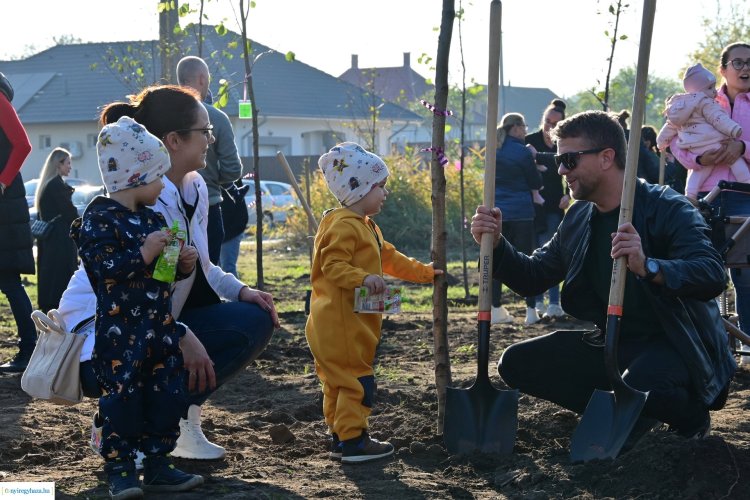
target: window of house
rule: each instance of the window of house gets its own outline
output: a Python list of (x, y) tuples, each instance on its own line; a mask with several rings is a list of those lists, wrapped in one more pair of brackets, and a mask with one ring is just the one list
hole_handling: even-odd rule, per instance
[(51, 147), (51, 136), (47, 135), (40, 135), (39, 138), (39, 147), (42, 149), (50, 149)]
[(97, 139), (97, 134), (87, 134), (87, 148), (94, 148), (96, 147)]

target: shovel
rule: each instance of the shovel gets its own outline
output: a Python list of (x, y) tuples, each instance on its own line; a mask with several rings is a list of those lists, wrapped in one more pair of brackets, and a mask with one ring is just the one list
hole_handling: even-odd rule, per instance
[[(474, 383), (469, 389), (447, 388), (444, 427), (444, 440), (447, 450), (453, 454), (465, 454), (476, 452), (502, 454), (511, 454), (514, 444), (517, 427), (518, 390), (499, 390), (493, 387), (488, 376), (488, 370), (491, 294), (490, 290), (492, 263), (493, 235), (485, 232), (480, 240), (480, 287), (479, 294), (477, 375)], [(487, 125), (484, 183), (484, 206), (494, 207), (494, 183), (497, 115), (498, 107), (498, 83), (500, 48), (501, 0), (492, 0), (490, 12), (490, 32)]]
[[(595, 390), (571, 439), (570, 457), (573, 462), (584, 462), (594, 459), (616, 458), (633, 428), (645, 404), (648, 394), (634, 389), (623, 380), (617, 363), (617, 350), (622, 314), (626, 272), (626, 259), (622, 257), (614, 260), (607, 318), (604, 356), (606, 372), (613, 391)], [(643, 119), (644, 103), (652, 29), (655, 9), (655, 0), (644, 0), (644, 8), (633, 107), (632, 128), (630, 132), (618, 226), (631, 221), (635, 187), (641, 124)]]

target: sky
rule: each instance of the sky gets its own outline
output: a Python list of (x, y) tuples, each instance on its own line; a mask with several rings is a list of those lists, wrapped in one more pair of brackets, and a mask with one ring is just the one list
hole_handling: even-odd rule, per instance
[[(402, 66), (405, 51), (411, 53), (411, 67), (427, 78), (434, 79), (434, 60), (437, 50), (442, 0), (256, 0), (248, 19), (248, 33), (251, 38), (282, 53), (293, 51), (298, 60), (337, 77), (351, 66), (351, 54), (357, 54), (360, 68)], [(504, 0), (502, 4), (503, 82), (513, 86), (548, 87), (560, 97), (568, 97), (582, 90), (603, 87), (610, 47), (604, 32), (615, 18), (607, 12), (610, 0)], [(56, 37), (71, 36), (84, 42), (147, 40), (158, 38), (157, 0), (12, 0), (3, 2), (0, 24), (0, 72), (3, 60), (20, 57), (52, 46)], [(657, 0), (649, 70), (650, 74), (680, 80), (682, 71), (689, 65), (689, 54), (696, 49), (704, 33), (701, 23), (704, 17), (716, 15), (718, 1), (689, 2), (692, 8), (686, 9), (684, 0)], [(456, 9), (463, 5), (466, 15), (461, 27), (467, 84), (488, 82), (489, 0), (455, 0)], [(630, 5), (621, 16), (619, 31), (629, 39), (618, 42), (614, 58), (613, 75), (621, 68), (636, 65), (643, 3), (638, 0), (624, 0)], [(205, 7), (208, 24), (224, 19), (229, 28), (239, 32), (239, 24), (232, 8), (238, 9), (239, 0), (208, 0)], [(462, 74), (458, 21), (453, 28), (449, 81), (461, 85)], [(430, 64), (419, 64), (422, 53), (433, 58)]]

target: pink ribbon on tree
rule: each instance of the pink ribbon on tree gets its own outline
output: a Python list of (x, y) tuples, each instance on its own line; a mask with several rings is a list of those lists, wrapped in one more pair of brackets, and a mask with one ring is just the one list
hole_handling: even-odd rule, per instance
[(445, 155), (443, 149), (440, 147), (430, 148), (426, 148), (420, 149), (420, 152), (436, 152), (436, 158), (440, 164), (443, 168), (448, 163), (448, 159)]
[(438, 116), (452, 116), (454, 113), (450, 110), (443, 110), (437, 107), (423, 99), (419, 101), (421, 104)]

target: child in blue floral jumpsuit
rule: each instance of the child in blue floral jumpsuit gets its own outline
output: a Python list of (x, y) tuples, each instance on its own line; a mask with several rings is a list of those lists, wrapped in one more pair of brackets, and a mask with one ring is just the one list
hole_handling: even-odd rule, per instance
[[(182, 354), (178, 343), (188, 327), (175, 321), (171, 314), (170, 284), (152, 278), (157, 260), (169, 240), (164, 217), (147, 207), (155, 203), (163, 187), (162, 176), (170, 167), (169, 155), (162, 142), (130, 117), (122, 117), (115, 123), (107, 125), (100, 132), (97, 143), (101, 174), (109, 196), (95, 198), (86, 209), (82, 219), (73, 224), (71, 231), (88, 276), (97, 295), (95, 346), (91, 360), (103, 393), (99, 401), (99, 415), (104, 420), (100, 453), (104, 458), (112, 499), (140, 498), (144, 491), (184, 491), (203, 483), (203, 477), (185, 473), (174, 468), (168, 455), (174, 448), (179, 432), (179, 419), (188, 407)], [(197, 257), (196, 249), (185, 245), (180, 253), (176, 279), (187, 277), (193, 271)], [(145, 454), (143, 490), (136, 474), (134, 459), (138, 449)]]

